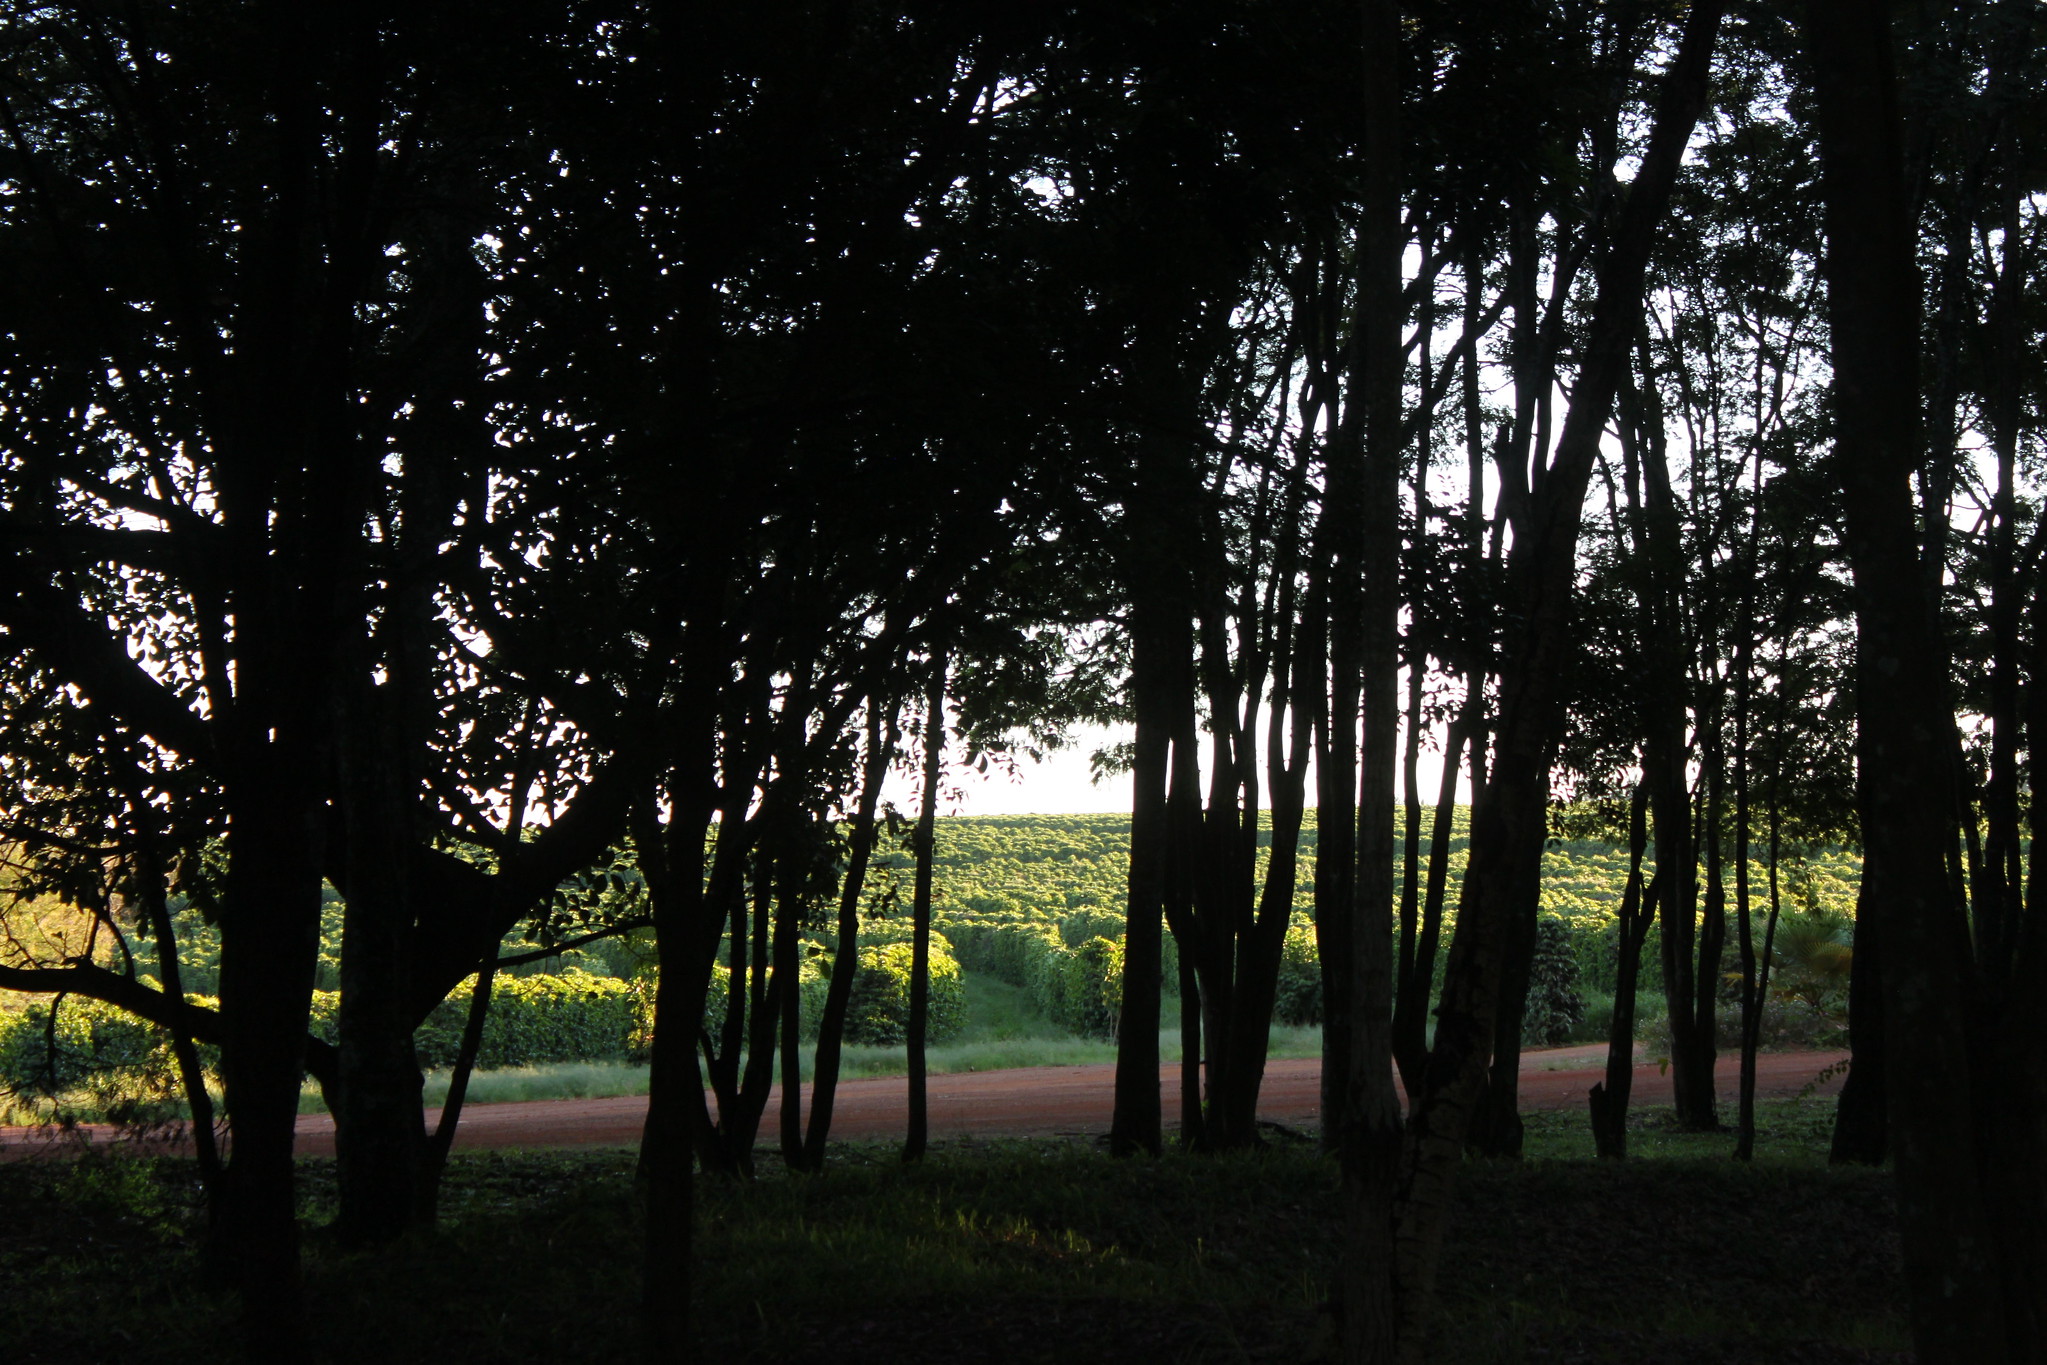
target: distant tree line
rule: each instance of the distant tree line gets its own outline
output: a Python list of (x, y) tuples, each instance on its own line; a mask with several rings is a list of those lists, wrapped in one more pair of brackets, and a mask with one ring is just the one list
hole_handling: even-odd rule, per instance
[[(342, 1237), (375, 1246), (429, 1217), (462, 1092), (429, 1130), (413, 1030), (473, 973), (472, 1059), (507, 931), (525, 924), (548, 945), (651, 923), (660, 960), (642, 1179), (649, 1358), (689, 1356), (691, 1171), (748, 1171), (774, 1074), (796, 1075), (804, 933), (855, 961), (863, 905), (898, 895), (909, 910), (910, 1159), (923, 1152), (934, 821), (949, 740), (1012, 758), (1094, 718), (1133, 725), (1123, 1011), (1156, 1015), (1170, 934), (1184, 1019), (1179, 1138), (1199, 1150), (1248, 1146), (1309, 808), (1324, 1008), (1326, 1137), (1343, 1170), (1347, 1256), (1334, 1282), (1345, 1359), (1420, 1361), (1447, 1201), (1464, 1151), (1518, 1152), (1515, 1081), (1553, 801), (1599, 800), (1630, 849), (1618, 997), (1631, 1003), (1653, 923), (1682, 1123), (1715, 1128), (1715, 1017), (1730, 936), (1745, 1036), (1738, 1150), (1753, 1146), (1753, 1049), (1785, 847), (1840, 838), (1865, 849), (1842, 1158), (1896, 1161), (1915, 1328), (1926, 1361), (2034, 1361), (2047, 1346), (2047, 925), (2031, 850), (2030, 736), (2047, 721), (2042, 504), (2043, 12), (2027, 0), (1771, 3), (938, 5), (0, 5), (0, 631), (0, 830), (20, 851), (14, 889), (83, 907), (117, 951), (0, 957), (0, 988), (95, 997), (167, 1029), (202, 1133), (212, 1132), (197, 1045), (221, 1047), (230, 1152), (209, 1150), (210, 1273), (244, 1294), (252, 1359), (305, 1354), (291, 1147), (301, 1077), (318, 1078), (337, 1117)], [(829, 982), (809, 1096), (789, 1085), (775, 1122), (790, 1167), (822, 1166), (853, 972)], [(1156, 1032), (1122, 1031), (1112, 1149), (1132, 1156), (1166, 1142)], [(308, 1032), (324, 886), (346, 899), (334, 1042)], [(1602, 1152), (1624, 1155), (1634, 1007), (1616, 1003), (1612, 1060), (1592, 1109)], [(171, 911), (185, 904), (219, 926), (218, 1007), (186, 999)], [(1472, 805), (1469, 869), (1453, 889), (1446, 849), (1460, 795)], [(901, 834), (915, 853), (903, 886), (874, 872), (877, 845)], [(1443, 749), (1442, 788), (1417, 789), (1421, 744)], [(714, 966), (726, 996), (716, 1036), (702, 1026)]]

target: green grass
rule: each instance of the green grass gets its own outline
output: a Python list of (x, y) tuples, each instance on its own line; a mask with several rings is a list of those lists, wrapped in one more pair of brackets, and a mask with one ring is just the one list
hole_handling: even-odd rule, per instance
[[(985, 975), (967, 977), (967, 1021), (959, 1038), (927, 1049), (928, 1066), (934, 1075), (1029, 1067), (1104, 1064), (1116, 1061), (1116, 1045), (1109, 1040), (1079, 1037), (1059, 1028), (1032, 1007), (1025, 989)], [(908, 1062), (903, 1048), (850, 1045), (845, 1049), (842, 1074), (849, 1078), (905, 1075)], [(1277, 1058), (1320, 1056), (1320, 1029), (1274, 1026), (1270, 1056)], [(1178, 997), (1167, 997), (1162, 1001), (1160, 1037), (1161, 1062), (1169, 1064), (1181, 1060)], [(809, 1056), (806, 1051), (803, 1076), (809, 1079)]]
[[(1114, 1063), (1117, 1051), (1112, 1041), (1073, 1036), (1034, 1010), (1024, 989), (985, 975), (968, 978), (966, 1024), (959, 1038), (927, 1049), (932, 1075), (1020, 1068)], [(648, 1072), (644, 1064), (599, 1060), (549, 1063), (473, 1073), (465, 1103), (472, 1104), (632, 1096), (646, 1093)], [(62, 1097), (58, 1104), (0, 1097), (0, 1122), (34, 1123), (59, 1110), (77, 1122), (95, 1122), (107, 1119), (106, 1098), (80, 1092)], [(849, 1045), (843, 1051), (841, 1076), (846, 1080), (906, 1075), (907, 1057), (904, 1047)], [(1319, 1057), (1321, 1044), (1320, 1028), (1273, 1027), (1270, 1055), (1274, 1059)], [(1166, 997), (1161, 1010), (1160, 1048), (1162, 1064), (1181, 1059), (1177, 998)], [(438, 1107), (448, 1094), (449, 1073), (436, 1070), (425, 1075), (424, 1101)], [(308, 1114), (328, 1112), (318, 1084), (309, 1078), (302, 1087), (298, 1112)], [(804, 1043), (801, 1074), (806, 1082), (812, 1078), (814, 1042)], [(183, 1117), (182, 1104), (166, 1105), (166, 1114)]]
[[(1326, 1287), (1339, 1247), (1335, 1169), (1308, 1142), (1224, 1157), (1110, 1161), (1092, 1143), (1003, 1141), (941, 1144), (921, 1166), (903, 1167), (891, 1146), (839, 1145), (824, 1177), (788, 1177), (764, 1161), (758, 1181), (698, 1180), (696, 1299), (706, 1358), (787, 1362), (1305, 1360), (1327, 1345)], [(1639, 1111), (1635, 1161), (1606, 1164), (1559, 1154), (1583, 1118), (1532, 1115), (1529, 1160), (1469, 1163), (1459, 1175), (1431, 1362), (1459, 1365), (1526, 1360), (1779, 1362), (1900, 1360), (1906, 1347), (1887, 1172), (1826, 1170), (1811, 1117), (1826, 1105), (1770, 1102), (1763, 1121), (1787, 1155), (1743, 1168), (1727, 1160), (1728, 1136), (1675, 1135), (1663, 1111)], [(548, 1362), (632, 1358), (638, 1236), (630, 1152), (458, 1154), (448, 1176), (442, 1225), (380, 1255), (346, 1253), (316, 1232), (306, 1245), (319, 1360)], [(92, 1160), (0, 1164), (0, 1206), (10, 1210), (0, 1263), (15, 1320), (37, 1326), (10, 1339), (9, 1364), (110, 1359), (160, 1365), (217, 1359), (232, 1334), (229, 1304), (195, 1289), (194, 1249), (200, 1221), (189, 1161)], [(334, 1207), (331, 1161), (300, 1163), (304, 1214), (316, 1226)]]
[[(1832, 1098), (1816, 1096), (1800, 1099), (1758, 1101), (1755, 1165), (1821, 1170), (1827, 1168), (1835, 1106)], [(1669, 1107), (1638, 1107), (1630, 1111), (1628, 1143), (1631, 1160), (1710, 1162), (1729, 1158), (1735, 1143), (1733, 1105), (1727, 1105), (1721, 1115), (1725, 1129), (1703, 1133), (1678, 1129)], [(1524, 1156), (1531, 1161), (1570, 1162), (1594, 1160), (1595, 1150), (1585, 1110), (1578, 1108), (1524, 1113)]]
[[(1068, 1034), (1031, 1007), (1027, 991), (998, 979), (982, 976), (968, 978), (965, 1027), (957, 1039), (926, 1050), (931, 1074), (949, 1074), (1020, 1068), (1114, 1063), (1117, 1054), (1113, 1042)], [(598, 1061), (547, 1064), (474, 1073), (466, 1104), (641, 1095), (647, 1092), (647, 1070), (643, 1064)], [(842, 1056), (841, 1079), (896, 1077), (907, 1073), (907, 1053), (902, 1046), (847, 1045)], [(1270, 1056), (1276, 1059), (1320, 1057), (1320, 1028), (1273, 1027)], [(1177, 998), (1168, 997), (1162, 1006), (1161, 1062), (1169, 1065), (1181, 1059)], [(448, 1075), (434, 1071), (426, 1076), (425, 1101), (435, 1107), (446, 1098)], [(309, 1080), (301, 1092), (300, 1113), (327, 1112), (317, 1084)], [(805, 1042), (801, 1074), (806, 1083), (813, 1075), (814, 1043)]]

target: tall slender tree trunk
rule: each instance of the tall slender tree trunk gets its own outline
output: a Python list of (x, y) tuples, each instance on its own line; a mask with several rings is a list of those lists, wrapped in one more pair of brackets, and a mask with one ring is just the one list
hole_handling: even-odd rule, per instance
[[(1469, 694), (1463, 711), (1449, 726), (1439, 790), (1433, 814), (1425, 891), (1412, 963), (1400, 984), (1394, 1019), (1394, 1052), (1402, 1082), (1410, 1100), (1418, 1093), (1427, 1051), (1426, 1017), (1432, 993), (1445, 899), (1459, 769), (1477, 698)], [(1482, 688), (1482, 678), (1467, 681), (1468, 690)]]
[[(1886, 1048), (1905, 1268), (1918, 1356), (1929, 1365), (2037, 1361), (2043, 1349), (2038, 1320), (2047, 1296), (2039, 1255), (2042, 1172), (2036, 1073), (1989, 1077), (1967, 1062), (1998, 1042), (1983, 1036), (1979, 1001), (1972, 1003), (1966, 926), (1940, 851), (1954, 819), (1946, 795), (1955, 765), (1953, 722), (1928, 586), (1916, 560), (1911, 480), (1919, 456), (1919, 293), (1909, 201), (1905, 192), (1890, 15), (1882, 0), (1813, 0), (1806, 6), (1805, 49), (1814, 76), (1825, 202), (1837, 457), (1846, 493), (1846, 544), (1853, 573), (1857, 628), (1858, 800), (1872, 894), (1865, 906), (1881, 932)], [(2007, 1147), (1985, 1123), (2000, 1106), (1982, 1087), (2010, 1086), (2027, 1123)], [(2014, 1194), (2023, 1196), (2017, 1210), (1994, 1207)]]
[(1616, 983), (1604, 1078), (1591, 1089), (1589, 1098), (1596, 1153), (1600, 1158), (1624, 1159), (1627, 1152), (1627, 1121), (1632, 1089), (1637, 998), (1642, 951), (1655, 918), (1656, 892), (1653, 883), (1644, 889), (1642, 869), (1647, 842), (1648, 781), (1646, 777), (1636, 785), (1630, 801), (1629, 840), (1629, 870), (1616, 925), (1617, 935)]
[(1125, 935), (1123, 992), (1118, 1029), (1111, 1149), (1118, 1156), (1161, 1152), (1163, 1143), (1158, 1040), (1164, 925), (1163, 917), (1170, 838), (1167, 807), (1173, 707), (1171, 655), (1174, 635), (1155, 604), (1142, 597), (1132, 607), (1132, 700), (1134, 716), (1133, 791)]
[(1751, 911), (1750, 842), (1751, 835), (1750, 722), (1755, 624), (1754, 586), (1760, 567), (1757, 555), (1762, 488), (1758, 453), (1756, 500), (1737, 615), (1737, 635), (1734, 659), (1734, 776), (1735, 796), (1734, 841), (1737, 947), (1741, 973), (1739, 1073), (1736, 1160), (1751, 1160), (1755, 1138), (1756, 1049), (1760, 1035), (1763, 994), (1754, 941)]
[(841, 1068), (843, 1037), (853, 982), (859, 968), (859, 907), (874, 846), (880, 795), (896, 747), (899, 726), (897, 705), (869, 696), (861, 792), (848, 837), (848, 866), (841, 885), (832, 973), (821, 1014), (814, 1066), (811, 1112), (803, 1149), (803, 1168), (821, 1172), (835, 1105), (836, 1086)]
[[(1401, 397), (1404, 371), (1401, 262), (1406, 242), (1401, 210), (1402, 91), (1405, 79), (1398, 5), (1392, 0), (1367, 0), (1363, 7), (1364, 167), (1360, 209), (1354, 385), (1363, 443), (1360, 477), (1358, 567), (1363, 579), (1354, 649), (1331, 650), (1344, 707), (1362, 692), (1362, 761), (1357, 764), (1355, 863), (1337, 967), (1345, 986), (1341, 1012), (1332, 1005), (1325, 1031), (1347, 1037), (1337, 1148), (1343, 1190), (1345, 1246), (1335, 1299), (1346, 1365), (1389, 1365), (1398, 1350), (1401, 1307), (1394, 1238), (1403, 1114), (1393, 1075), (1395, 821), (1399, 702)], [(1331, 742), (1342, 742), (1349, 768), (1348, 722), (1339, 730), (1332, 707)]]
[(245, 1348), (250, 1360), (295, 1359), (304, 1352), (305, 1315), (294, 1192), (293, 1148), (306, 1033), (317, 961), (321, 881), (318, 862), (320, 812), (300, 777), (273, 769), (287, 766), (281, 757), (265, 756), (266, 780), (242, 783), (231, 819), (219, 989), (223, 1021), (223, 1064), (231, 1150), (221, 1183), (221, 1205), (211, 1227), (210, 1260), (240, 1289), (244, 1306)]
[(803, 1169), (804, 1128), (802, 1106), (803, 1085), (800, 1072), (802, 1048), (800, 1035), (802, 950), (800, 938), (799, 885), (786, 886), (778, 902), (774, 953), (776, 974), (782, 983), (777, 1013), (778, 1072), (781, 1082), (779, 1125), (780, 1149), (786, 1169)]
[(1882, 890), (1874, 883), (1874, 872), (1866, 857), (1858, 889), (1848, 1000), (1849, 1070), (1836, 1103), (1830, 1153), (1832, 1164), (1881, 1165), (1890, 1158), (1889, 1110), (1882, 982), (1882, 933), (1872, 901)]
[(382, 687), (358, 686), (348, 709), (350, 741), (338, 747), (348, 862), (337, 1021), (339, 1090), (335, 1119), (339, 1213), (335, 1229), (346, 1244), (375, 1245), (395, 1238), (410, 1227), (420, 1208), (421, 1163), (426, 1150), (421, 1074), (414, 1048), (410, 962), (413, 915), (405, 871), (412, 838), (407, 808), (411, 793), (398, 766), (404, 750), (394, 700), (396, 678)]
[(1183, 996), (1183, 1023), (1198, 1021), (1198, 1064), (1208, 1102), (1182, 1109), (1182, 1144), (1204, 1151), (1213, 1146), (1210, 1119), (1225, 1058), (1232, 1010), (1233, 958), (1230, 940), (1216, 916), (1200, 912), (1228, 894), (1227, 848), (1211, 837), (1202, 804), (1192, 631), (1179, 632), (1170, 659), (1176, 673), (1169, 691), (1173, 706), (1166, 821), (1168, 833), (1162, 916), (1183, 963), (1192, 963), (1198, 988), (1198, 1011), (1187, 1011)]
[[(165, 996), (180, 1003), (186, 1000), (178, 945), (168, 906), (168, 880), (162, 857), (152, 838), (144, 833), (136, 854), (137, 895), (154, 941), (158, 978)], [(179, 1025), (168, 1030), (190, 1115), (194, 1151), (210, 1206), (217, 1196), (222, 1166), (215, 1125), (215, 1111), (195, 1042), (189, 1030)], [(140, 808), (143, 799), (137, 794), (133, 803)]]
[(477, 1061), (492, 996), (497, 966), (497, 944), (492, 944), (479, 965), (447, 1091), (436, 1126), (428, 1138), (419, 1181), (418, 1216), (421, 1222), (431, 1223), (437, 1215), (438, 1194), (466, 1099), (467, 1089)]
[(919, 814), (914, 836), (915, 865), (912, 906), (912, 971), (906, 1044), (908, 1065), (908, 1128), (901, 1158), (907, 1163), (922, 1160), (928, 1141), (927, 1043), (929, 1011), (931, 915), (935, 852), (935, 823), (946, 730), (944, 719), (948, 662), (943, 652), (934, 653), (924, 701), (923, 767)]
[(1686, 145), (1705, 103), (1710, 59), (1724, 6), (1704, 0), (1687, 13), (1680, 45), (1659, 91), (1650, 141), (1598, 272), (1597, 298), (1576, 388), (1556, 452), (1509, 563), (1510, 589), (1521, 616), (1501, 678), (1501, 705), (1491, 773), (1474, 809), (1470, 862), (1422, 1094), (1408, 1125), (1396, 1246), (1402, 1362), (1421, 1362), (1454, 1174), (1463, 1154), (1469, 1118), (1486, 1078), (1507, 928), (1518, 894), (1538, 877), (1551, 764), (1562, 718), (1561, 675), (1585, 491), (1637, 329), (1646, 262)]
[[(658, 969), (650, 1056), (648, 1108), (638, 1169), (644, 1223), (640, 1317), (642, 1357), (647, 1363), (696, 1360), (696, 1343), (691, 1327), (693, 1185), (692, 1156), (701, 1130), (708, 1130), (696, 1049), (713, 955), (700, 921), (706, 910), (703, 872), (712, 824), (710, 807), (678, 803), (664, 832), (648, 801), (635, 811), (633, 835), (637, 860), (648, 887), (654, 925)], [(719, 830), (721, 863), (731, 858), (731, 831)], [(709, 776), (709, 736), (700, 757)]]
[(1725, 810), (1725, 762), (1722, 700), (1716, 694), (1710, 702), (1701, 723), (1704, 732), (1702, 781), (1705, 787), (1698, 842), (1703, 854), (1705, 885), (1701, 899), (1691, 995), (1694, 1015), (1687, 1040), (1691, 1051), (1683, 1085), (1673, 1084), (1676, 1117), (1680, 1126), (1693, 1131), (1715, 1131), (1719, 1126), (1715, 1075), (1717, 1064), (1717, 1017), (1719, 972), (1725, 937), (1726, 903), (1722, 834)]

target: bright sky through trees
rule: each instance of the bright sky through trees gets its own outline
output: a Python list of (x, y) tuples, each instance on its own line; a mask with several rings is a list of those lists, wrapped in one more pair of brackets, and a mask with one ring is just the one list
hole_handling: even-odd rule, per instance
[[(1132, 728), (1126, 726), (1093, 726), (1076, 730), (1076, 743), (1064, 749), (1047, 753), (1039, 763), (1021, 757), (1011, 770), (991, 764), (985, 773), (957, 767), (947, 781), (947, 813), (971, 816), (1037, 814), (1128, 814), (1131, 806), (1131, 780), (1127, 771), (1093, 781), (1090, 756), (1107, 745), (1129, 741)], [(1441, 781), (1441, 753), (1426, 746), (1440, 737), (1426, 735), (1419, 761), (1419, 787), (1424, 805), (1433, 804)], [(893, 793), (899, 802), (909, 799), (903, 791)], [(1460, 792), (1460, 801), (1469, 801), (1468, 789)]]

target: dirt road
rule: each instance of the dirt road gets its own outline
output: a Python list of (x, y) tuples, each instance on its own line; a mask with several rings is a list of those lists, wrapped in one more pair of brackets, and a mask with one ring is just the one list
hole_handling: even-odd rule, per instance
[[(931, 1076), (928, 1094), (930, 1137), (1091, 1135), (1107, 1133), (1112, 1109), (1113, 1065), (1090, 1065)], [(637, 1143), (645, 1113), (644, 1097), (526, 1102), (478, 1106), (465, 1111), (457, 1134), (456, 1148), (619, 1146)], [(1527, 1110), (1583, 1107), (1587, 1090), (1600, 1076), (1606, 1049), (1594, 1046), (1526, 1053), (1522, 1065), (1521, 1102)], [(904, 1080), (887, 1078), (841, 1082), (831, 1132), (839, 1138), (885, 1139), (901, 1135), (905, 1121)], [(1319, 1061), (1270, 1062), (1261, 1095), (1260, 1117), (1291, 1127), (1313, 1130), (1319, 1120)], [(1765, 1097), (1793, 1096), (1845, 1053), (1766, 1053), (1759, 1058), (1758, 1092)], [(299, 1149), (306, 1154), (332, 1154), (333, 1120), (325, 1115), (299, 1119)], [(1671, 1084), (1654, 1064), (1635, 1069), (1634, 1103), (1668, 1104)], [(1731, 1105), (1737, 1076), (1735, 1059), (1723, 1056), (1716, 1078)], [(1169, 1120), (1175, 1106), (1179, 1070), (1174, 1066), (1162, 1076)], [(763, 1138), (771, 1140), (779, 1108), (778, 1089), (763, 1119)], [(1823, 1094), (1839, 1090), (1840, 1076), (1820, 1087)]]
[[(1111, 1116), (1114, 1066), (1089, 1065), (931, 1076), (927, 1095), (931, 1138), (964, 1136), (1087, 1136), (1107, 1133)], [(600, 1147), (637, 1144), (646, 1109), (645, 1097), (482, 1104), (464, 1110), (455, 1145), (458, 1149)], [(1602, 1073), (1603, 1044), (1525, 1053), (1521, 1070), (1521, 1103), (1524, 1111), (1583, 1107), (1586, 1092)], [(832, 1135), (852, 1139), (886, 1139), (901, 1135), (906, 1118), (903, 1078), (843, 1081), (838, 1088)], [(1269, 1063), (1261, 1095), (1260, 1117), (1290, 1127), (1313, 1131), (1319, 1120), (1319, 1061), (1283, 1060)], [(1840, 1052), (1765, 1053), (1759, 1058), (1758, 1093), (1765, 1097), (1791, 1097), (1847, 1054)], [(70, 1144), (46, 1130), (0, 1128), (0, 1159), (56, 1153)], [(334, 1121), (324, 1114), (298, 1119), (298, 1150), (305, 1155), (332, 1155), (334, 1147)], [(1636, 1067), (1633, 1100), (1644, 1106), (1670, 1102), (1671, 1081), (1653, 1064)], [(1731, 1105), (1735, 1094), (1736, 1062), (1723, 1055), (1717, 1074), (1720, 1092)], [(1161, 1072), (1169, 1122), (1176, 1105), (1178, 1067)], [(771, 1141), (780, 1107), (777, 1087), (763, 1121), (763, 1138)], [(1837, 1074), (1818, 1088), (1823, 1095), (1837, 1092), (1843, 1078)], [(107, 1141), (112, 1133), (87, 1129), (92, 1140)]]

